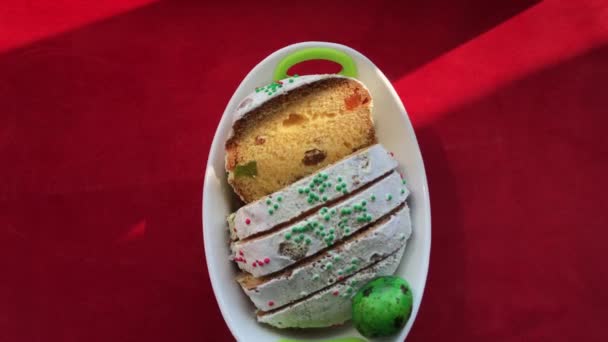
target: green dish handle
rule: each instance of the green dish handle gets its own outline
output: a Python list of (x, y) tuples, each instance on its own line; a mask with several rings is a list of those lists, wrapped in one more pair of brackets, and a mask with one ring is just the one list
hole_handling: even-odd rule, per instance
[(286, 56), (277, 64), (274, 73), (274, 80), (280, 80), (288, 77), (287, 72), (292, 66), (305, 61), (314, 60), (327, 60), (335, 62), (341, 65), (342, 69), (338, 74), (350, 77), (357, 77), (357, 69), (355, 61), (347, 54), (345, 52), (331, 48), (323, 47), (313, 47), (301, 49)]

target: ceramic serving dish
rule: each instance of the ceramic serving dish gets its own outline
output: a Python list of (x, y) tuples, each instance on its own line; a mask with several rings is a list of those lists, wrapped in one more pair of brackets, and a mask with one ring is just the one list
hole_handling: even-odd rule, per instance
[(234, 280), (237, 270), (229, 258), (229, 250), (226, 217), (238, 208), (238, 202), (226, 180), (224, 164), (225, 155), (224, 144), (230, 132), (232, 120), (231, 116), (242, 99), (256, 88), (285, 77), (290, 66), (306, 60), (319, 59), (331, 60), (342, 65), (341, 74), (356, 77), (368, 87), (374, 100), (373, 116), (379, 142), (394, 154), (407, 181), (411, 194), (408, 200), (411, 211), (413, 232), (407, 246), (405, 254), (396, 274), (404, 278), (410, 283), (414, 297), (414, 308), (410, 319), (400, 334), (382, 341), (403, 341), (412, 327), (421, 303), (428, 270), (431, 240), (431, 227), (430, 206), (427, 181), (422, 158), (414, 131), (402, 102), (387, 78), (370, 60), (360, 53), (344, 45), (322, 42), (305, 42), (288, 46), (275, 52), (255, 66), (238, 87), (227, 106), (215, 134), (209, 153), (205, 174), (203, 193), (203, 232), (205, 255), (210, 278), (215, 296), (225, 321), (237, 341), (267, 342), (299, 340), (304, 341), (327, 341), (343, 338), (353, 338), (357, 341), (365, 341), (350, 324), (334, 328), (303, 330), (280, 330), (258, 323), (255, 318), (253, 305)]

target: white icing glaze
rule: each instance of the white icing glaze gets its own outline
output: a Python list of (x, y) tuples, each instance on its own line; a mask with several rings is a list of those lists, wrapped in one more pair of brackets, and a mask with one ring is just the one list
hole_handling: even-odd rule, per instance
[[(342, 324), (351, 318), (351, 299), (361, 287), (363, 287), (366, 283), (379, 276), (392, 275), (395, 271), (399, 264), (405, 248), (403, 246), (399, 251), (374, 265), (355, 274), (351, 277), (342, 282), (333, 285), (304, 300), (285, 307), (276, 311), (264, 315), (258, 316), (258, 321), (280, 328), (314, 328), (327, 327), (338, 324)], [(357, 282), (353, 285), (350, 285), (353, 281)], [(349, 286), (352, 290), (348, 293)], [(334, 295), (337, 291), (338, 295)]]
[[(273, 273), (293, 264), (304, 257), (310, 256), (328, 247), (324, 237), (319, 236), (310, 230), (296, 234), (292, 232), (308, 224), (312, 225), (316, 224), (325, 226), (326, 237), (333, 231), (335, 238), (334, 242), (352, 234), (388, 213), (403, 203), (409, 194), (398, 173), (393, 171), (390, 175), (357, 194), (327, 209), (327, 214), (323, 213), (323, 208), (315, 215), (309, 216), (306, 220), (300, 221), (268, 234), (251, 240), (238, 241), (230, 245), (235, 258), (243, 257), (246, 262), (240, 261), (236, 263), (241, 269), (258, 277)], [(294, 250), (294, 248), (300, 251), (301, 257), (295, 260), (281, 252), (287, 249)], [(364, 200), (366, 204), (366, 212), (354, 212), (353, 207), (361, 205)], [(309, 239), (309, 243), (302, 242), (297, 244), (295, 239), (301, 235)], [(342, 216), (342, 209), (352, 209), (352, 214)], [(361, 216), (369, 216), (370, 220), (366, 222), (358, 221)], [(347, 228), (339, 228), (338, 223), (345, 220)], [(370, 199), (375, 195), (375, 200)]]
[[(318, 291), (336, 282), (342, 277), (346, 278), (359, 270), (372, 264), (380, 258), (384, 258), (393, 253), (405, 245), (411, 234), (411, 228), (409, 212), (409, 208), (406, 206), (392, 215), (388, 221), (373, 227), (362, 236), (341, 245), (339, 250), (333, 249), (323, 253), (321, 258), (312, 263), (307, 263), (294, 269), (286, 274), (275, 277), (251, 290), (243, 289), (254, 303), (258, 309), (265, 311), (275, 309), (295, 301), (310, 294)], [(332, 265), (327, 269), (328, 264)], [(268, 304), (272, 302), (272, 307)]]
[[(298, 193), (298, 189), (306, 188), (318, 175), (323, 174), (328, 176), (327, 180), (332, 183), (331, 187), (326, 188), (322, 194), (316, 193), (320, 196), (326, 196), (328, 202), (343, 196), (342, 192), (336, 190), (337, 178), (341, 177), (348, 185), (348, 190), (353, 191), (376, 179), (391, 170), (396, 168), (398, 164), (379, 143), (347, 157), (321, 170), (314, 174), (304, 178), (283, 189), (240, 208), (237, 212), (230, 230), (233, 238), (243, 239), (251, 235), (271, 229), (277, 225), (288, 221), (310, 210), (316, 209), (324, 205), (322, 200), (311, 204), (307, 202), (307, 195)], [(275, 203), (279, 206), (270, 216), (269, 211)], [(276, 201), (281, 197), (281, 202)], [(266, 204), (269, 200), (271, 205)]]

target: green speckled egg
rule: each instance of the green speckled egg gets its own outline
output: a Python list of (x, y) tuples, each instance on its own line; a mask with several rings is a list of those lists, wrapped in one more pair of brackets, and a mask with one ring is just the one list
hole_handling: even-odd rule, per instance
[(353, 322), (357, 330), (364, 336), (368, 338), (387, 336), (394, 334), (400, 331), (411, 316), (413, 302), (413, 298), (409, 285), (404, 279), (394, 276), (383, 276), (375, 279), (361, 288), (353, 298), (352, 310)]

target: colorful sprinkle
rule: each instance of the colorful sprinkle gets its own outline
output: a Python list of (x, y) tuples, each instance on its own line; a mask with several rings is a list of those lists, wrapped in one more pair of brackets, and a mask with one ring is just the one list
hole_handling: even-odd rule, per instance
[(283, 199), (282, 196), (278, 196), (277, 199), (278, 202), (282, 202)]
[(403, 189), (401, 189), (401, 194), (404, 194), (405, 192), (405, 190)]
[(339, 295), (339, 291), (335, 291), (332, 293), (334, 296), (338, 296)]
[(274, 302), (273, 301), (269, 301), (268, 304), (268, 306), (272, 307), (273, 305), (274, 307)]
[(266, 199), (266, 204), (268, 205), (272, 205), (270, 204), (272, 203), (270, 199), (268, 199), (267, 201)]
[(257, 262), (254, 261), (252, 264), (252, 265), (254, 268), (257, 267)]
[(386, 197), (387, 201), (391, 201), (392, 199), (392, 195), (390, 194), (389, 193)]
[(311, 239), (310, 238), (306, 238), (305, 243), (308, 245), (312, 244), (311, 243)]
[(313, 280), (317, 280), (321, 277), (317, 274), (316, 274), (315, 275), (314, 274), (312, 278)]
[(333, 266), (334, 265), (330, 262), (328, 262), (325, 266), (325, 267), (327, 270), (331, 270)]
[(331, 218), (332, 217), (328, 214), (327, 213), (324, 217), (325, 221), (329, 221)]
[(292, 235), (290, 234), (292, 233), (286, 233), (285, 235), (285, 239), (290, 240)]
[(406, 185), (406, 180), (404, 179), (402, 179), (402, 184), (405, 185)]
[(273, 209), (269, 209), (268, 211), (269, 215), (273, 215), (274, 212)]
[(274, 204), (273, 206), (275, 210), (279, 208), (278, 204)]
[(375, 201), (376, 200), (376, 196), (374, 195), (371, 196), (371, 201)]
[(242, 250), (240, 252), (239, 250), (239, 255), (242, 256), (244, 256), (244, 254)]
[(270, 263), (270, 258), (266, 257), (264, 260), (265, 265), (266, 264)]
[(299, 194), (303, 194), (304, 193), (304, 189), (303, 188), (299, 188), (298, 191)]

